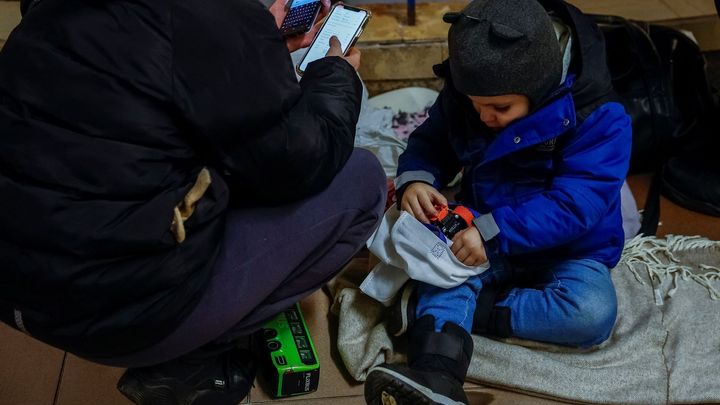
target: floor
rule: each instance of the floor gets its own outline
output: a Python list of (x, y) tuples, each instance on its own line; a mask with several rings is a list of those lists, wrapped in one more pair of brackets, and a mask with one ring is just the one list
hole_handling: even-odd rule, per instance
[[(96, 365), (33, 340), (20, 333), (0, 324), (0, 405), (130, 405), (115, 389), (115, 383), (124, 370)], [(320, 358), (321, 368), (321, 379), (318, 392), (286, 400), (298, 405), (309, 404), (330, 405), (340, 401), (344, 404), (363, 404), (362, 385), (352, 380), (346, 373), (332, 343), (334, 318), (329, 313), (330, 298), (323, 291), (319, 291), (302, 302), (303, 311), (305, 315)], [(663, 198), (661, 202), (661, 223), (658, 229), (658, 235), (672, 234), (699, 235), (720, 241), (720, 218), (712, 217), (686, 210)], [(472, 404), (551, 404), (557, 402), (468, 383), (467, 391)], [(10, 29), (18, 22), (17, 3), (0, 1), (0, 47)], [(705, 10), (712, 0), (684, 0), (675, 2), (661, 1), (663, 7), (691, 13), (683, 16), (692, 16), (691, 10)], [(636, 175), (628, 179), (639, 206), (643, 206), (650, 178), (646, 175)], [(265, 393), (258, 389), (253, 389), (243, 403), (259, 403), (272, 401)], [(715, 68), (710, 80), (719, 85), (720, 59), (715, 53), (713, 60)], [(620, 6), (638, 2), (607, 1), (601, 3)], [(352, 265), (367, 267), (366, 259), (355, 259)], [(656, 8), (654, 14), (663, 8)], [(700, 6), (691, 7), (693, 3)]]

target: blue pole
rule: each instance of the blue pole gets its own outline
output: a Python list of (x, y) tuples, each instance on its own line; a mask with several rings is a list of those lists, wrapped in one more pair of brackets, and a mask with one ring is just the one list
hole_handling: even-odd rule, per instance
[(415, 25), (415, 0), (407, 0), (407, 24), (411, 26)]

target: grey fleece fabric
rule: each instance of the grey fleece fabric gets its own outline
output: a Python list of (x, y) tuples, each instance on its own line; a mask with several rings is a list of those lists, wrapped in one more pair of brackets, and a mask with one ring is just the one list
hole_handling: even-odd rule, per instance
[[(618, 318), (611, 338), (599, 346), (583, 350), (513, 339), (495, 340), (474, 335), (474, 356), (467, 375), (469, 380), (535, 395), (577, 402), (613, 404), (668, 404), (720, 402), (720, 265), (720, 243), (697, 237), (670, 236), (666, 239), (638, 236), (627, 243), (621, 262), (611, 273), (618, 297)], [(338, 346), (342, 358), (351, 375), (363, 382), (369, 368), (380, 363), (404, 361), (405, 337), (390, 338), (383, 322), (384, 307), (354, 288), (362, 275), (345, 273), (331, 285), (335, 298), (333, 310), (339, 317)]]

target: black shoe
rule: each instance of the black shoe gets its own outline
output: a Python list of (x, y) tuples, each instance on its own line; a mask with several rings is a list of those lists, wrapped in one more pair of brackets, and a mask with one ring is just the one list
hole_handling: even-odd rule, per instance
[(412, 281), (408, 281), (403, 286), (398, 297), (388, 311), (386, 318), (387, 322), (387, 330), (390, 335), (395, 336), (400, 336), (410, 329), (410, 328), (415, 321), (417, 304), (416, 284)]
[(365, 383), (364, 392), (366, 402), (371, 405), (430, 405), (434, 404), (453, 405), (461, 405), (469, 403), (463, 389), (462, 384), (446, 373), (435, 371), (427, 371), (415, 370), (406, 365), (394, 364), (383, 364), (371, 369)]
[(435, 320), (432, 316), (426, 315), (417, 320), (409, 331), (408, 350), (408, 365), (383, 364), (371, 369), (366, 380), (364, 391), (366, 402), (373, 405), (433, 404), (456, 405), (469, 403), (463, 389), (463, 385), (472, 354), (473, 344), (471, 337), (463, 328), (451, 323), (445, 323), (442, 332), (435, 332), (434, 327)]
[(128, 369), (118, 381), (117, 387), (120, 392), (136, 404), (141, 405), (237, 405), (248, 393), (255, 377), (256, 365), (249, 350), (234, 349), (206, 359), (201, 362), (190, 362), (180, 359), (154, 366)]

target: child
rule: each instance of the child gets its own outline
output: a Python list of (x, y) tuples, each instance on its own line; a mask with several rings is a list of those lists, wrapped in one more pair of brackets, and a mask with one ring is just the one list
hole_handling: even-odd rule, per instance
[(463, 170), (463, 181), (457, 201), (481, 213), (474, 220), (474, 226), (463, 230), (453, 239), (452, 251), (462, 263), (473, 266), (490, 260), (490, 269), (455, 288), (443, 289), (420, 283), (409, 302), (401, 302), (409, 327), (408, 365), (384, 364), (370, 370), (365, 387), (366, 400), (372, 404), (447, 404), (468, 403), (462, 388), (474, 346), (469, 333), (528, 339), (576, 347), (594, 346), (608, 339), (615, 321), (617, 302), (609, 271), (619, 260), (624, 241), (620, 205), (620, 190), (628, 169), (631, 140), (631, 123), (622, 106), (614, 101), (602, 35), (595, 25), (575, 7), (559, 0), (475, 0), (460, 13), (451, 13), (444, 18), (449, 24), (449, 59), (434, 69), (446, 82), (425, 123), (412, 134), (406, 151), (401, 155), (396, 183), (401, 208), (425, 223), (447, 201), (438, 191)]

